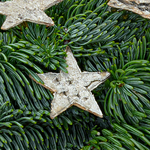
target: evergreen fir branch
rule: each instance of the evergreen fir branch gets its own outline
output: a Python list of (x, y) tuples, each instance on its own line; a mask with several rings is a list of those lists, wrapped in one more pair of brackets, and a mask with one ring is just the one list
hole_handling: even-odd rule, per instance
[[(149, 82), (150, 76), (149, 69), (150, 71), (149, 57), (150, 59), (149, 47), (150, 41), (149, 20), (142, 18), (136, 14), (130, 12), (113, 9), (107, 6), (107, 0), (83, 0), (79, 1), (73, 0), (64, 0), (63, 2), (45, 11), (49, 16), (53, 16), (56, 25), (53, 27), (48, 27), (31, 23), (24, 23), (8, 31), (1, 31), (0, 36), (0, 149), (26, 149), (51, 150), (58, 149), (56, 150), (97, 149), (107, 150), (105, 149), (116, 150), (135, 149), (148, 150), (150, 146), (150, 113), (149, 109), (150, 105), (150, 86)], [(52, 93), (36, 83), (28, 77), (30, 73), (37, 81), (42, 82), (35, 73), (41, 73), (59, 69), (66, 71), (66, 64), (63, 58), (65, 55), (65, 49), (68, 44), (77, 58), (79, 64), (83, 70), (92, 71), (109, 71), (112, 77), (95, 90), (93, 92), (104, 114), (104, 118), (101, 119), (75, 107), (72, 107), (54, 120), (49, 119), (50, 109), (50, 103), (53, 98)], [(4, 16), (0, 16), (0, 25), (4, 20)]]
[[(1, 148), (13, 150), (11, 149), (20, 149), (18, 148), (25, 149), (58, 149), (71, 148), (75, 149), (77, 148), (79, 149), (84, 146), (84, 142), (89, 140), (88, 138), (89, 134), (87, 134), (87, 131), (89, 127), (88, 123), (87, 125), (82, 124), (82, 118), (81, 121), (74, 121), (73, 118), (76, 118), (76, 114), (70, 113), (66, 114), (66, 116), (61, 116), (52, 120), (49, 117), (50, 113), (46, 110), (33, 111), (33, 110), (29, 111), (29, 110), (14, 109), (9, 102), (6, 102), (1, 105), (0, 110), (1, 115), (0, 116), (0, 134), (1, 132), (0, 138)], [(84, 116), (89, 118), (87, 114), (89, 114), (87, 112)], [(78, 111), (77, 109), (76, 112)]]
[[(124, 124), (121, 126), (115, 123), (113, 123), (113, 129), (115, 129), (111, 132), (110, 130), (106, 129), (104, 129), (100, 132), (96, 130), (93, 129), (91, 132), (91, 140), (88, 141), (88, 146), (83, 147), (82, 150), (94, 149), (94, 148), (98, 150), (100, 149), (105, 150), (103, 149), (110, 150), (110, 149), (119, 150), (133, 149), (148, 150), (149, 148), (149, 144), (150, 144), (147, 138), (145, 138), (143, 133), (135, 128), (130, 126), (126, 124)], [(143, 145), (143, 142), (138, 140), (138, 138), (143, 138), (147, 143), (148, 141), (147, 145)]]
[[(49, 109), (50, 105), (50, 101), (46, 100), (51, 98), (51, 93), (47, 90), (40, 86), (32, 82), (31, 81), (28, 76), (30, 74), (40, 82), (42, 82), (35, 73), (36, 72), (42, 73), (43, 71), (34, 63), (30, 61), (30, 57), (32, 61), (32, 54), (34, 57), (35, 53), (34, 51), (29, 49), (29, 45), (30, 43), (26, 41), (22, 41), (16, 42), (16, 38), (11, 32), (10, 36), (8, 32), (3, 32), (5, 33), (0, 33), (1, 46), (0, 59), (0, 84), (1, 88), (0, 92), (1, 96), (1, 103), (4, 102), (11, 101), (15, 108), (26, 109), (30, 109), (28, 110), (35, 109), (33, 110), (47, 108)], [(41, 100), (42, 101), (37, 101), (37, 99)], [(35, 89), (38, 92), (34, 92)]]
[[(66, 44), (70, 46), (75, 53), (75, 56), (79, 57), (80, 56), (88, 56), (101, 54), (105, 54), (105, 50), (107, 50), (114, 47), (119, 43), (117, 42), (122, 42), (126, 43), (131, 40), (136, 36), (140, 38), (143, 34), (145, 29), (149, 27), (147, 20), (142, 19), (136, 15), (129, 13), (121, 11), (113, 12), (108, 11), (107, 2), (102, 0), (96, 2), (84, 0), (85, 1), (77, 2), (69, 8), (68, 13), (59, 14), (60, 18), (59, 19), (55, 21), (60, 31), (58, 38), (59, 41), (61, 37), (62, 38), (64, 39), (64, 44)], [(57, 15), (58, 11), (62, 9), (62, 6), (65, 1), (63, 3), (58, 5), (58, 9), (55, 10)], [(126, 16), (124, 17), (121, 16)]]
[(34, 51), (35, 53), (33, 56), (31, 55), (33, 58), (29, 58), (33, 61), (34, 61), (45, 68), (51, 70), (49, 69), (55, 70), (59, 68), (60, 68), (66, 72), (65, 66), (66, 67), (65, 61), (63, 58), (65, 55), (65, 51), (66, 45), (63, 45), (59, 44), (63, 42), (59, 41), (56, 40), (56, 36), (55, 34), (60, 31), (56, 28), (55, 29), (49, 28), (47, 30), (46, 26), (38, 25), (31, 23), (27, 23), (24, 28), (23, 26), (21, 29), (22, 33), (20, 36), (20, 28), (17, 30), (13, 30), (14, 33), (18, 35), (21, 39), (28, 41), (31, 43), (32, 43), (29, 49), (29, 51)]
[[(149, 70), (149, 61), (147, 60), (149, 57), (149, 43), (147, 43), (148, 39), (147, 40), (143, 35), (142, 39), (137, 41), (134, 37), (132, 44), (128, 43), (126, 49), (118, 47), (118, 50), (109, 52), (110, 54), (109, 59), (104, 58), (95, 56), (86, 63), (86, 69), (90, 68), (90, 71), (101, 70), (106, 70), (111, 72), (111, 77), (109, 82), (109, 86), (107, 85), (108, 90), (105, 92), (107, 93), (104, 102), (104, 108), (105, 114), (112, 117), (112, 122), (116, 122), (122, 126), (120, 127), (125, 127), (132, 136), (133, 137), (132, 141), (137, 148), (144, 149), (148, 149), (149, 146), (145, 147), (142, 143), (142, 141), (147, 143), (148, 146), (150, 141), (149, 131), (148, 133), (149, 125), (148, 126), (149, 118), (148, 116), (149, 114), (148, 108), (149, 110), (149, 82), (148, 78)], [(109, 138), (108, 143), (103, 146), (111, 148), (115, 149), (111, 143), (112, 142)], [(135, 146), (129, 146), (124, 143), (124, 148), (129, 149), (127, 148), (131, 149)], [(82, 149), (85, 149), (93, 146), (89, 145)], [(92, 144), (97, 148), (98, 144)], [(113, 126), (116, 131), (118, 127)], [(126, 126), (126, 123), (131, 124)], [(136, 132), (136, 128), (138, 129)], [(102, 145), (99, 146), (102, 147)], [(103, 59), (103, 64), (102, 62)]]

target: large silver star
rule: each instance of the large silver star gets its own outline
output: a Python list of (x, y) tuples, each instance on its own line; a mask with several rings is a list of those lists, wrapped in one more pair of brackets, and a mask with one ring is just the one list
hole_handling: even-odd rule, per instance
[(82, 109), (90, 112), (96, 115), (96, 116), (103, 117), (103, 115), (91, 91), (106, 80), (110, 75), (110, 73), (108, 72), (81, 72), (80, 68), (79, 68), (75, 59), (69, 47), (67, 47), (66, 50), (67, 55), (66, 60), (67, 65), (68, 65), (67, 69), (68, 73), (65, 73), (61, 71), (60, 73), (50, 73), (52, 72), (37, 75), (43, 80), (44, 84), (45, 85), (41, 84), (43, 86), (54, 92), (54, 98), (52, 101), (51, 111), (50, 116), (52, 119), (57, 116), (68, 108), (74, 105)]
[(44, 11), (46, 9), (54, 5), (59, 3), (60, 2), (64, 0), (11, 0), (13, 1), (0, 2), (0, 14), (7, 15), (6, 20), (2, 26), (1, 29), (6, 30), (15, 26), (23, 22), (24, 21), (28, 21), (40, 24), (48, 25), (49, 26), (53, 26), (54, 24), (54, 23), (51, 18), (46, 15)]

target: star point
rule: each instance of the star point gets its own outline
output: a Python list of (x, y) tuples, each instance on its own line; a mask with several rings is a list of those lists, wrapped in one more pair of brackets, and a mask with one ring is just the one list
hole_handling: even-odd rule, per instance
[(2, 30), (6, 30), (18, 25), (23, 22), (26, 21), (32, 22), (40, 24), (43, 24), (49, 26), (54, 26), (54, 23), (52, 19), (48, 16), (47, 17), (46, 13), (43, 11), (54, 5), (59, 3), (60, 2), (64, 0), (11, 0), (13, 1), (0, 2), (0, 14), (6, 15), (7, 16), (5, 21), (1, 28)]
[(48, 89), (50, 89), (55, 92), (54, 93), (54, 97), (52, 101), (50, 117), (53, 119), (54, 118), (60, 114), (73, 105), (74, 105), (95, 115), (102, 118), (104, 116), (103, 115), (96, 101), (94, 96), (91, 91), (94, 89), (106, 80), (107, 80), (111, 73), (107, 72), (81, 72), (76, 60), (73, 55), (70, 48), (68, 46), (66, 49), (67, 57), (65, 58), (68, 66), (66, 69), (68, 70), (68, 73), (63, 73), (65, 72), (60, 71), (60, 73), (52, 73), (50, 72), (42, 74), (38, 74), (39, 77), (43, 80), (44, 84), (43, 86)]

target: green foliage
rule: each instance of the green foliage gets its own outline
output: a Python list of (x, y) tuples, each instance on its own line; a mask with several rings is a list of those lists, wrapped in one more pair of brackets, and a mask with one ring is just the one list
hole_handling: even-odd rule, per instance
[[(8, 101), (13, 103), (11, 104), (13, 104), (15, 108), (34, 110), (39, 109), (48, 108), (50, 105), (48, 99), (50, 99), (51, 95), (49, 91), (44, 89), (43, 87), (35, 84), (28, 76), (29, 74), (38, 81), (42, 83), (44, 82), (36, 75), (36, 72), (40, 73), (44, 73), (43, 72), (38, 65), (31, 61), (36, 53), (33, 49), (29, 49), (33, 46), (27, 41), (23, 41), (21, 40), (18, 42), (16, 42), (16, 36), (14, 36), (12, 32), (8, 33), (9, 32), (3, 32), (5, 33), (0, 33), (0, 84), (1, 88), (0, 93), (1, 100), (0, 102), (1, 104)], [(36, 101), (38, 100), (36, 99), (40, 100), (42, 101)], [(28, 91), (27, 93), (24, 91)]]
[[(98, 131), (96, 134), (96, 130), (92, 130), (91, 134), (93, 139), (89, 140), (88, 145), (90, 146), (86, 146), (82, 149), (84, 150), (89, 150), (92, 148), (96, 150), (104, 149), (109, 150), (124, 150), (128, 149), (132, 150), (137, 149), (143, 150), (147, 150), (149, 149), (150, 141), (144, 136), (143, 132), (142, 132), (131, 126), (126, 124), (121, 124), (121, 126), (115, 123), (112, 124), (114, 130), (111, 133), (111, 131), (107, 129), (103, 129), (102, 131), (102, 135), (98, 135)], [(138, 141), (143, 140), (145, 143), (145, 145), (141, 144), (143, 143)], [(95, 134), (93, 134), (93, 131), (95, 131)], [(136, 140), (137, 139), (139, 140)]]
[[(111, 78), (109, 79), (109, 83), (102, 93), (106, 93), (104, 100), (104, 107), (105, 115), (111, 116), (110, 120), (114, 130), (113, 133), (117, 131), (118, 133), (121, 127), (123, 128), (120, 130), (126, 129), (130, 133), (132, 137), (131, 142), (132, 140), (133, 145), (128, 146), (129, 141), (123, 142), (124, 143), (121, 147), (128, 149), (135, 149), (135, 147), (142, 149), (149, 149), (150, 139), (149, 132), (149, 113), (150, 105), (149, 96), (150, 86), (149, 73), (150, 69), (149, 56), (149, 40), (148, 36), (149, 34), (149, 29), (146, 33), (146, 38), (144, 35), (139, 41), (135, 37), (132, 42), (127, 44), (125, 49), (117, 46), (116, 50), (111, 49), (107, 52), (109, 56), (105, 57), (99, 56), (101, 57), (92, 56), (88, 61), (84, 61), (85, 68), (90, 71), (97, 71), (97, 70), (101, 71), (108, 70), (111, 74)], [(107, 149), (122, 149), (119, 147), (114, 147), (113, 141), (110, 140), (114, 140), (107, 137), (104, 146)], [(104, 137), (108, 135), (105, 133), (106, 129), (102, 130)], [(99, 149), (103, 148), (103, 144), (99, 144)], [(143, 142), (148, 143), (146, 147), (142, 144)], [(98, 149), (97, 144), (91, 145)], [(119, 142), (121, 142), (122, 138), (119, 138)], [(113, 121), (114, 122), (119, 123), (114, 125)], [(90, 145), (84, 148), (92, 147)], [(112, 137), (116, 139), (116, 136)]]
[[(35, 54), (32, 60), (37, 62), (44, 66), (45, 68), (50, 69), (57, 70), (55, 69), (60, 68), (65, 71), (66, 71), (65, 67), (66, 67), (65, 61), (63, 58), (65, 54), (64, 50), (65, 50), (66, 45), (62, 45), (59, 43), (63, 43), (61, 41), (57, 41), (55, 32), (59, 32), (57, 28), (53, 28), (47, 29), (46, 26), (41, 26), (37, 24), (37, 25), (30, 23), (29, 24), (28, 22), (27, 27), (21, 26), (21, 33), (23, 34), (20, 34), (20, 27), (19, 30), (13, 30), (21, 39), (29, 41), (32, 45), (33, 46), (29, 49), (32, 51), (35, 51)], [(24, 25), (26, 26), (26, 24)]]
[[(77, 1), (72, 5), (71, 5), (66, 13), (59, 14), (60, 17), (55, 21), (60, 31), (57, 33), (58, 37), (58, 41), (60, 38), (64, 39), (64, 44), (65, 44), (69, 45), (74, 52), (76, 57), (83, 56), (89, 56), (93, 55), (104, 54), (105, 53), (105, 49), (113, 47), (120, 43), (117, 42), (123, 42), (125, 43), (133, 39), (134, 36), (140, 37), (143, 33), (145, 28), (149, 27), (148, 23), (145, 19), (137, 18), (137, 15), (133, 14), (131, 18), (130, 14), (122, 11), (120, 12), (110, 12), (108, 9), (107, 2), (104, 0), (92, 1), (83, 0), (81, 1)], [(65, 5), (66, 1), (59, 5), (61, 6), (57, 9), (60, 10), (64, 8), (65, 7), (60, 7)], [(58, 12), (57, 10), (54, 11)]]
[[(105, 150), (149, 150), (150, 144), (150, 46), (150, 25), (149, 20), (142, 18), (136, 14), (125, 11), (118, 11), (107, 6), (107, 0), (64, 0), (63, 2), (45, 11), (48, 15), (52, 17), (55, 23), (55, 27), (48, 27), (26, 22), (8, 31), (1, 31), (0, 34), (0, 149), (5, 150), (25, 150), (29, 149), (46, 150), (74, 150), (78, 149), (87, 150), (96, 150), (100, 149)], [(109, 71), (112, 75), (106, 82), (93, 91), (97, 101), (104, 115), (104, 118), (99, 118), (87, 112), (75, 107), (72, 107), (56, 118), (52, 120), (49, 117), (50, 113), (51, 101), (53, 98), (52, 93), (30, 79), (29, 74), (37, 81), (42, 83), (36, 73), (51, 72), (57, 72), (61, 69), (62, 71), (67, 72), (66, 68), (67, 66), (63, 57), (66, 56), (65, 50), (66, 46), (70, 46), (82, 70), (87, 71)], [(0, 15), (0, 26), (3, 22), (5, 17)]]

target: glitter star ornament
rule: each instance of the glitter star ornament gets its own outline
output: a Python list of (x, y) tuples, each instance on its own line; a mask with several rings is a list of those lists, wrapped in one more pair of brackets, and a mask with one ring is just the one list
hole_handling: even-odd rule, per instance
[(13, 1), (0, 2), (0, 14), (6, 15), (7, 16), (5, 21), (1, 28), (1, 29), (6, 30), (13, 27), (18, 25), (24, 21), (35, 22), (33, 23), (43, 24), (49, 26), (53, 26), (54, 24), (54, 23), (51, 18), (46, 15), (44, 11), (45, 10), (54, 5), (59, 3), (60, 2), (64, 0), (11, 0)]
[[(45, 85), (41, 84), (41, 85), (50, 90), (54, 92), (54, 97), (52, 101), (51, 107), (51, 111), (50, 116), (52, 119), (60, 114), (67, 109), (73, 105), (74, 105), (82, 109), (90, 112), (97, 116), (102, 118), (104, 116), (103, 115), (91, 91), (106, 80), (110, 75), (110, 73), (108, 72), (81, 72), (81, 71), (69, 47), (67, 47), (66, 50), (67, 55), (66, 60), (67, 65), (69, 66), (65, 69), (67, 69), (68, 73), (63, 73), (65, 72), (60, 71), (60, 73), (50, 73), (52, 72), (37, 75), (43, 80), (44, 84)], [(32, 77), (31, 78), (34, 80)]]
[(110, 0), (108, 3), (109, 6), (122, 9), (128, 10), (136, 13), (142, 16), (142, 17), (150, 19), (150, 0)]

